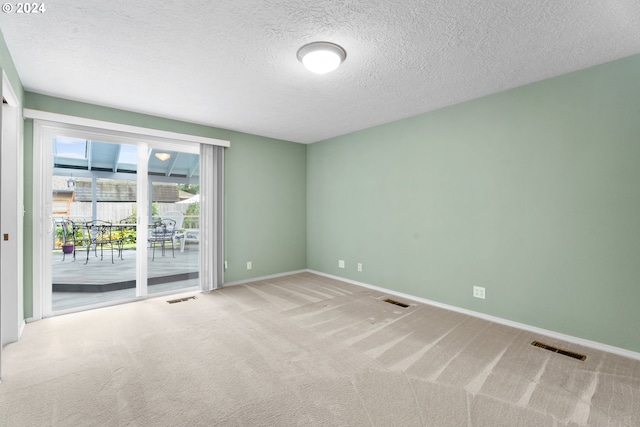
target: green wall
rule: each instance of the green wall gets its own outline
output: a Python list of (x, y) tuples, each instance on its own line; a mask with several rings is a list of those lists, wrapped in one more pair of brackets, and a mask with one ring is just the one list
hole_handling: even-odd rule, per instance
[[(225, 224), (226, 258), (228, 262), (228, 269), (224, 279), (227, 283), (238, 280), (297, 270), (306, 268), (306, 145), (268, 141), (264, 138), (245, 136), (240, 144), (234, 139), (230, 150), (226, 152), (225, 175), (226, 213)], [(246, 270), (246, 261), (251, 261), (254, 267), (251, 271)]]
[[(228, 140), (232, 146), (225, 151), (225, 250), (229, 268), (225, 272), (225, 283), (234, 281), (306, 268), (306, 146), (304, 145), (135, 113), (26, 92), (24, 104), (26, 108), (151, 128)], [(25, 193), (32, 192), (33, 154), (32, 122), (27, 119), (25, 127), (25, 168), (27, 179)], [(32, 280), (27, 281), (25, 275), (25, 315), (29, 318), (32, 314)], [(33, 208), (30, 195), (26, 200), (25, 228), (29, 229)], [(31, 270), (32, 258), (30, 250), (24, 264), (26, 270)], [(246, 261), (253, 261), (253, 270), (246, 270)]]
[[(307, 154), (308, 268), (519, 322), (640, 352), (640, 192), (640, 55), (596, 67), (311, 145)], [(472, 298), (473, 285), (486, 287), (486, 300)], [(338, 259), (346, 260), (346, 269), (338, 269)], [(363, 272), (356, 272), (357, 262), (363, 263)]]
[(16, 69), (12, 59), (5, 42), (4, 37), (0, 30), (0, 70), (5, 72), (13, 88), (16, 92), (16, 96), (19, 98), (19, 102), (22, 103), (24, 93), (23, 88)]

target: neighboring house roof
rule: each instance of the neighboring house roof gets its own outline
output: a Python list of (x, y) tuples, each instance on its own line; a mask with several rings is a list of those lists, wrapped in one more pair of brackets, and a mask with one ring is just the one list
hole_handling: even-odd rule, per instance
[(53, 192), (53, 199), (74, 201), (74, 191), (65, 189), (66, 190), (57, 189), (53, 189), (52, 194)]

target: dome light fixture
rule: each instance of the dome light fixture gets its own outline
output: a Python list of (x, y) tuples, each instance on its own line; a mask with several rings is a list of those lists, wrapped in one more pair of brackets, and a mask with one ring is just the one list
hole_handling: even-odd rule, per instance
[(318, 74), (324, 74), (335, 70), (346, 58), (346, 51), (340, 46), (333, 43), (321, 41), (322, 42), (313, 42), (305, 45), (300, 48), (297, 53), (297, 57), (308, 70)]
[(164, 161), (168, 160), (171, 156), (169, 153), (161, 152), (157, 152), (156, 154), (155, 152), (155, 157), (162, 161)]

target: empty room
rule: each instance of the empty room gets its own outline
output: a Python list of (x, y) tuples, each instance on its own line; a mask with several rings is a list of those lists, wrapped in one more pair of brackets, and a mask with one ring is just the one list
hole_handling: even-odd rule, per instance
[(486, 2), (239, 0), (231, 2), (63, 1), (3, 4), (0, 16), (0, 62), (2, 98), (0, 170), (0, 425), (5, 426), (484, 426), (639, 426), (640, 418), (640, 3), (631, 0), (506, 3)]

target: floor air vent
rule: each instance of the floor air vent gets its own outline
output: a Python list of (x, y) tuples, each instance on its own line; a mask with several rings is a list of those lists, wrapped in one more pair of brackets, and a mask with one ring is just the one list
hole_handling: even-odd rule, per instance
[(183, 302), (190, 300), (195, 300), (196, 298), (195, 296), (191, 296), (191, 297), (180, 298), (172, 300), (170, 300), (166, 301), (170, 304), (173, 304)]
[(409, 305), (399, 302), (389, 298), (382, 300), (385, 302), (399, 306), (404, 308), (408, 308), (409, 306)]
[(566, 356), (582, 361), (586, 360), (586, 355), (584, 355), (577, 353), (557, 348), (537, 341), (532, 341), (531, 345), (560, 354)]

